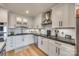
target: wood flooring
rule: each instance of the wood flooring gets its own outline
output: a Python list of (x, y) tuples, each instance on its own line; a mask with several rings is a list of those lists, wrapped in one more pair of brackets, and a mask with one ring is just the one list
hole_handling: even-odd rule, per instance
[(14, 51), (16, 50), (8, 51), (6, 54), (6, 56), (47, 56), (47, 54), (46, 54), (38, 48), (35, 44), (33, 44), (29, 45), (28, 48), (27, 46), (25, 50), (25, 48), (20, 50), (21, 51)]

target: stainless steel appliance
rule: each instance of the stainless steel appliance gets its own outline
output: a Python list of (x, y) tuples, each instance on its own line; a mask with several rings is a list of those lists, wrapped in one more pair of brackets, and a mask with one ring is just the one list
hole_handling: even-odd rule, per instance
[(51, 30), (47, 30), (47, 36), (51, 36)]
[(71, 35), (65, 35), (65, 38), (68, 39), (72, 39)]

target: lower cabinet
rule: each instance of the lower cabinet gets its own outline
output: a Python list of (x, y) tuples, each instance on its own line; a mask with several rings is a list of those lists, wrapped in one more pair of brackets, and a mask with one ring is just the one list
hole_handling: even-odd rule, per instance
[(75, 46), (74, 46), (67, 44), (62, 43), (60, 50), (60, 56), (72, 56), (76, 55), (75, 51), (76, 53), (75, 49)]
[(6, 51), (9, 51), (15, 49), (15, 41), (14, 36), (11, 36), (7, 38), (6, 45)]
[(57, 50), (57, 48), (55, 44), (55, 41), (51, 40), (49, 40), (49, 47), (48, 45), (49, 49), (48, 55), (51, 56), (57, 56), (58, 55)]
[(75, 46), (64, 43), (52, 40), (49, 40), (49, 55), (52, 56), (74, 56), (75, 54)]
[(20, 48), (24, 46), (26, 46), (35, 42), (34, 41), (33, 35), (17, 35), (15, 36), (9, 36), (6, 43), (6, 51), (14, 50), (15, 49)]
[(38, 40), (38, 47), (47, 54), (48, 54), (48, 39), (43, 37), (40, 37), (39, 35)]
[(14, 36), (15, 43), (14, 41), (15, 45), (15, 49), (22, 47), (23, 45), (22, 38), (23, 40), (22, 35), (16, 35), (18, 36)]
[(38, 47), (43, 51), (50, 56), (74, 56), (75, 54), (75, 46), (68, 44), (57, 41), (49, 39), (39, 36), (38, 39)]
[(33, 35), (23, 35), (23, 39), (24, 43), (23, 44), (24, 46), (34, 43), (34, 39)]

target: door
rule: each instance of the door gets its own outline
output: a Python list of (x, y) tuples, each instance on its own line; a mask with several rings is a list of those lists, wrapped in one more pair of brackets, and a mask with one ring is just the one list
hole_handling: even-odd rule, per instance
[(9, 24), (9, 28), (15, 28), (16, 22), (16, 15), (11, 13), (10, 13), (8, 18), (9, 18), (8, 22)]
[(34, 39), (33, 35), (29, 35), (31, 34), (27, 35), (24, 35), (24, 45), (34, 44), (32, 43), (34, 43)]
[(8, 17), (7, 19), (8, 15), (8, 11), (6, 9), (0, 8), (0, 22), (7, 22), (8, 21)]
[(42, 51), (43, 49), (43, 41), (42, 37), (38, 36), (38, 46)]
[(14, 49), (15, 47), (15, 43), (12, 36), (10, 37), (8, 37), (6, 43), (6, 51), (9, 51)]
[(14, 36), (15, 44), (16, 44), (16, 48), (19, 48), (23, 46), (22, 37), (21, 35), (17, 35), (19, 36)]
[(47, 55), (48, 53), (48, 46), (49, 48), (48, 43), (49, 40), (47, 38), (43, 38), (43, 50)]
[(61, 5), (56, 5), (52, 10), (52, 24), (53, 28), (62, 26), (62, 25), (63, 21), (62, 23), (63, 17), (63, 9)]
[(38, 36), (34, 35), (34, 42), (38, 47)]
[(58, 55), (57, 50), (57, 48), (54, 42), (55, 41), (49, 40), (49, 54), (47, 55), (52, 56), (57, 56)]
[(62, 47), (60, 51), (60, 56), (72, 56), (74, 55), (64, 49)]
[(74, 46), (67, 44), (63, 43), (60, 48), (60, 56), (74, 56), (75, 54), (75, 50)]

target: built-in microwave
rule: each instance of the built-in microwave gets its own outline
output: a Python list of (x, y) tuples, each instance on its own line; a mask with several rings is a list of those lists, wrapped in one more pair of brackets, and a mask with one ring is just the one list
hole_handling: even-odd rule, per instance
[(4, 34), (4, 23), (1, 23), (0, 21), (0, 36), (3, 36)]
[(2, 25), (1, 27), (0, 25), (0, 31), (3, 31), (4, 30)]

